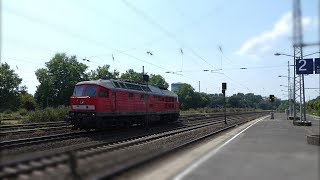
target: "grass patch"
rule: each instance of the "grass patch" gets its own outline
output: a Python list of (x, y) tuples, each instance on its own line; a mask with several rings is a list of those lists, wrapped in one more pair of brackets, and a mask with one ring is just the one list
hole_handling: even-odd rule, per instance
[(320, 116), (320, 110), (316, 111), (318, 110), (309, 110), (311, 109), (307, 110), (307, 113), (313, 115)]

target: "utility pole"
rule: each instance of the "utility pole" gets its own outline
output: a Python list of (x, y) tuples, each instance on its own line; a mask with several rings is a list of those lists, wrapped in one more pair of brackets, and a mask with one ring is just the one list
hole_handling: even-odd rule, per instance
[[(303, 83), (304, 79), (304, 75), (296, 75), (296, 59), (299, 59), (303, 57), (302, 38), (302, 32), (301, 17), (300, 0), (294, 0), (293, 3), (293, 38), (294, 58), (294, 78), (293, 99), (293, 111), (294, 121), (299, 120), (304, 121), (305, 120), (303, 115), (304, 109), (303, 111), (304, 103), (304, 91), (300, 88), (304, 87)], [(300, 115), (300, 118), (298, 119), (297, 115), (298, 111)], [(299, 102), (299, 106), (296, 106), (297, 99)]]
[[(297, 79), (296, 72), (297, 74), (296, 61), (303, 58), (303, 45), (304, 47), (303, 40), (302, 24), (301, 13), (301, 4), (300, 0), (294, 0), (293, 3), (293, 37), (294, 59), (294, 93), (293, 91), (294, 99), (293, 103), (294, 113), (294, 119), (293, 124), (296, 125), (300, 125), (311, 126), (311, 121), (307, 122), (306, 116), (305, 97), (305, 95), (304, 74), (299, 74)], [(300, 107), (296, 106), (296, 102), (299, 97), (299, 106)], [(297, 118), (297, 111), (299, 111), (300, 118)]]
[(199, 82), (199, 94), (200, 92), (200, 80)]
[(292, 112), (291, 101), (291, 94), (290, 79), (290, 64), (288, 60), (288, 107), (289, 115), (292, 116)]

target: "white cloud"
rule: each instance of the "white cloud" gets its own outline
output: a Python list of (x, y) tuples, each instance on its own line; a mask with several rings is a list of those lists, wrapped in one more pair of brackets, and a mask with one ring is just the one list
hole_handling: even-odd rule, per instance
[[(264, 32), (245, 41), (236, 53), (238, 55), (244, 56), (245, 55), (251, 57), (256, 57), (253, 59), (259, 59), (259, 54), (263, 54), (272, 49), (271, 47), (278, 41), (282, 38), (290, 36), (292, 36), (292, 14), (291, 12), (287, 12), (276, 22), (271, 30)], [(316, 22), (316, 19), (312, 19), (311, 17), (303, 17), (302, 20), (303, 28), (309, 27), (310, 26)]]

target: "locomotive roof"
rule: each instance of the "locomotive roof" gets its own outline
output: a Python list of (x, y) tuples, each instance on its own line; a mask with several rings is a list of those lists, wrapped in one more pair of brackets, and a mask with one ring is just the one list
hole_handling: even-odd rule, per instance
[(75, 85), (79, 85), (90, 84), (99, 85), (112, 90), (118, 90), (134, 92), (141, 92), (159, 95), (173, 97), (178, 97), (176, 94), (166, 89), (161, 88), (161, 89), (157, 86), (140, 84), (122, 81), (120, 80), (112, 80), (114, 79), (109, 80), (99, 79), (100, 80), (85, 81), (79, 82)]

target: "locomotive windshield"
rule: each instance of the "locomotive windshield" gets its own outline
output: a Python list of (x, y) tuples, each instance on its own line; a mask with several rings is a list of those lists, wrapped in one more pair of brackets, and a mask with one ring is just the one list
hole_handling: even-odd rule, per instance
[(91, 86), (87, 86), (89, 87), (86, 87), (84, 95), (87, 96), (91, 97), (95, 97), (96, 95), (97, 87)]
[(84, 87), (82, 86), (76, 86), (74, 90), (74, 92), (73, 96), (74, 96), (78, 97), (83, 95), (82, 94)]
[(97, 88), (98, 87), (92, 86), (76, 86), (74, 90), (74, 92), (73, 96), (80, 97), (80, 96), (84, 96), (95, 97), (96, 96)]

